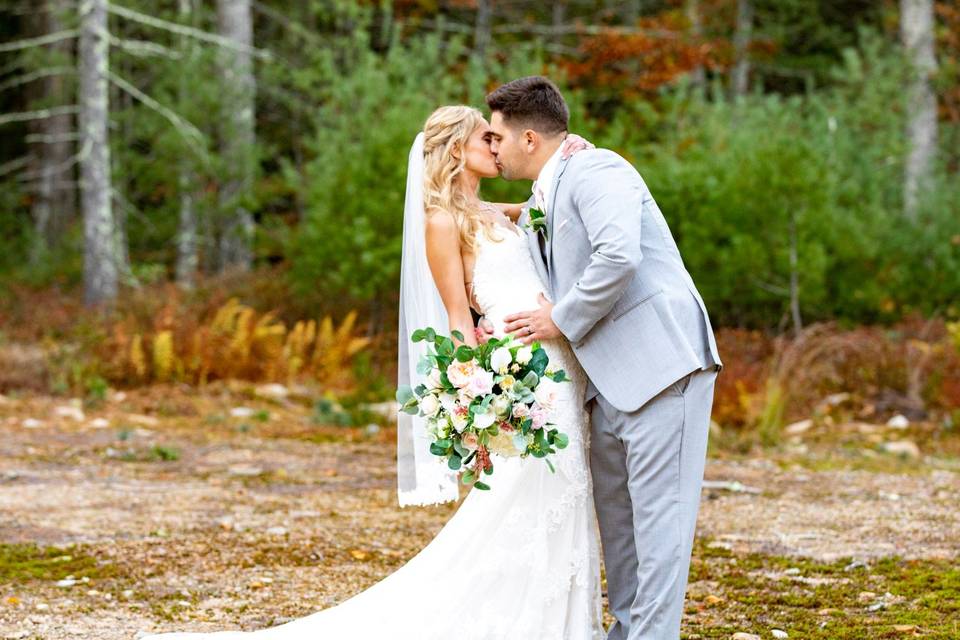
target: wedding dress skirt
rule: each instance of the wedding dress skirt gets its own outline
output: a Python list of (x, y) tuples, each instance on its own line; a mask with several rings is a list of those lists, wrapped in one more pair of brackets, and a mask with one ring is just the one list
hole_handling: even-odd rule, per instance
[[(582, 404), (586, 377), (564, 340), (544, 342), (552, 367), (564, 369), (572, 380), (558, 385), (558, 398), (550, 420), (570, 437), (569, 445), (552, 457), (557, 472), (551, 472), (543, 460), (493, 457), (495, 472), (485, 478), (491, 491), (472, 490), (437, 536), (405, 565), (375, 585), (340, 604), (277, 626), (250, 632), (176, 633), (145, 636), (150, 640), (209, 639), (306, 640), (602, 640), (598, 535), (588, 463), (588, 416)], [(516, 227), (496, 226), (491, 239), (479, 232), (473, 291), (486, 316), (501, 333), (505, 315), (537, 308), (538, 293), (546, 290), (535, 269), (523, 231)]]

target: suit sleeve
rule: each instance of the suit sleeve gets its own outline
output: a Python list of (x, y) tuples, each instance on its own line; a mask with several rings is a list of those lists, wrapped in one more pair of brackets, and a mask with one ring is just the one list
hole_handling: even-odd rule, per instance
[(623, 294), (633, 278), (642, 259), (641, 240), (641, 223), (642, 207), (647, 195), (646, 187), (632, 166), (615, 153), (598, 149), (583, 160), (587, 163), (573, 176), (572, 191), (573, 202), (586, 230), (591, 247), (591, 254), (587, 265), (577, 283), (553, 308), (552, 319), (563, 334), (572, 342), (580, 342), (597, 322), (607, 315)]

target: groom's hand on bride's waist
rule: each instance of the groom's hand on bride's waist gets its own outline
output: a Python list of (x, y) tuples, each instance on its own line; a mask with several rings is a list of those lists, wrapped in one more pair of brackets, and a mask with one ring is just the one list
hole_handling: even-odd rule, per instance
[(505, 332), (513, 335), (526, 344), (530, 344), (535, 341), (541, 341), (554, 339), (562, 337), (560, 330), (552, 320), (551, 313), (554, 305), (541, 293), (539, 297), (539, 309), (505, 316)]

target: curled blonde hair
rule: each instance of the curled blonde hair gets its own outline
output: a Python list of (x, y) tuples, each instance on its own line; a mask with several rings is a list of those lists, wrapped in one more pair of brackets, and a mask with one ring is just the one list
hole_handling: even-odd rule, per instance
[(469, 202), (468, 195), (456, 179), (466, 166), (465, 146), (469, 137), (484, 121), (481, 112), (473, 107), (458, 105), (440, 107), (431, 114), (424, 126), (424, 208), (428, 215), (438, 210), (446, 211), (453, 216), (458, 227), (462, 246), (472, 253), (475, 248), (475, 237), (478, 230), (483, 229), (488, 234), (493, 222)]

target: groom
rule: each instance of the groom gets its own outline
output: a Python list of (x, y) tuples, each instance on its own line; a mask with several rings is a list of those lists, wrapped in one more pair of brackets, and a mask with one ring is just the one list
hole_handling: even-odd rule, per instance
[(664, 218), (639, 173), (624, 158), (606, 149), (586, 150), (562, 160), (560, 148), (567, 132), (569, 111), (557, 87), (545, 77), (525, 77), (499, 87), (486, 98), (491, 112), (491, 147), (506, 180), (533, 180), (533, 194), (520, 222), (527, 227), (530, 248), (540, 275), (550, 288), (537, 309), (507, 317), (506, 331), (529, 341), (566, 337), (589, 379), (586, 398), (592, 421), (590, 452), (595, 502), (599, 521), (611, 612), (615, 619), (607, 640), (673, 640), (678, 639), (704, 469), (715, 378), (721, 365), (708, 315)]

